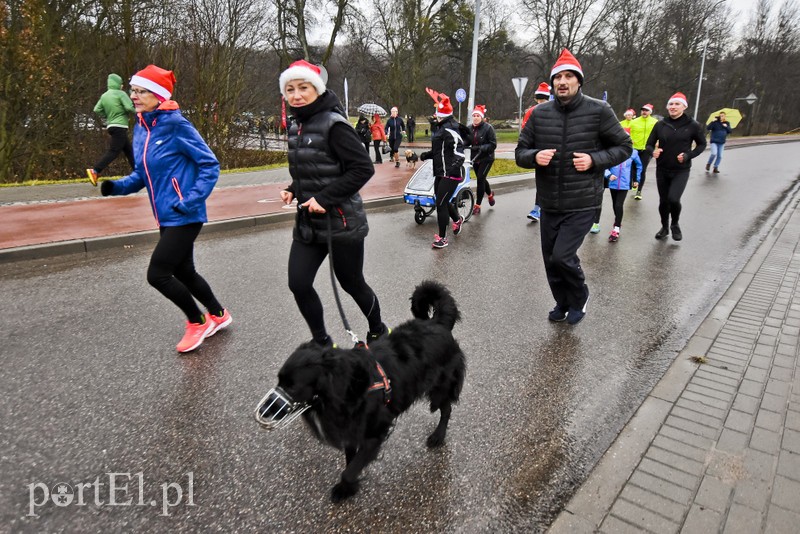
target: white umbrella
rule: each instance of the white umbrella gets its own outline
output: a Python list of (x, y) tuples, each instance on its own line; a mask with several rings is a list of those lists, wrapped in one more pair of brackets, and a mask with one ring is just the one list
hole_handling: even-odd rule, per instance
[(387, 114), (386, 110), (380, 106), (374, 103), (365, 103), (358, 107), (358, 111), (363, 114), (368, 115), (372, 115), (377, 114), (380, 116), (386, 116)]

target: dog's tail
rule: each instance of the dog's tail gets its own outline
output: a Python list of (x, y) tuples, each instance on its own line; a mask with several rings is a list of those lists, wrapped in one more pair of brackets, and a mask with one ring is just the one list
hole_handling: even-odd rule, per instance
[(411, 298), (411, 310), (414, 317), (418, 319), (427, 320), (432, 320), (452, 330), (456, 322), (460, 320), (461, 316), (454, 299), (448, 289), (443, 285), (435, 281), (427, 280), (417, 286), (414, 291)]

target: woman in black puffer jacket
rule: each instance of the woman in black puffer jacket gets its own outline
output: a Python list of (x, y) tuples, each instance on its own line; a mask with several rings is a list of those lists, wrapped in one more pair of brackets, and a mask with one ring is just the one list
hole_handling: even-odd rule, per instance
[(459, 214), (455, 204), (451, 201), (451, 197), (460, 183), (464, 180), (463, 171), (463, 164), (465, 160), (463, 137), (468, 134), (467, 128), (456, 121), (453, 115), (453, 109), (448, 96), (426, 88), (426, 90), (438, 104), (435, 115), (438, 122), (437, 127), (431, 137), (432, 150), (424, 152), (419, 156), (421, 160), (431, 159), (433, 164), (434, 184), (434, 190), (436, 201), (439, 233), (434, 236), (433, 248), (443, 248), (449, 245), (446, 236), (448, 222), (452, 219), (453, 234), (458, 235), (461, 231), (464, 220)]
[(296, 119), (289, 131), (288, 156), (292, 184), (280, 193), (283, 202), (288, 204), (297, 198), (298, 210), (289, 259), (289, 286), (317, 344), (325, 347), (333, 344), (325, 328), (322, 303), (313, 287), (314, 277), (328, 253), (329, 239), (333, 250), (333, 270), (342, 288), (352, 296), (368, 320), (369, 328), (366, 341), (374, 340), (389, 331), (382, 322), (378, 299), (363, 277), (364, 240), (368, 232), (367, 218), (359, 191), (374, 174), (374, 168), (355, 131), (346, 118), (338, 97), (326, 88), (318, 67), (302, 60), (294, 63), (280, 75), (280, 89)]

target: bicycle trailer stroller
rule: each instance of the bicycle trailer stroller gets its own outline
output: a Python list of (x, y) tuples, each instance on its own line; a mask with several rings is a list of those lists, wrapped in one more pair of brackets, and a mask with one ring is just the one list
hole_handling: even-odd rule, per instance
[[(422, 165), (411, 177), (404, 190), (404, 202), (414, 206), (414, 219), (417, 224), (422, 224), (428, 216), (432, 214), (436, 208), (434, 185), (433, 165), (431, 160), (426, 160)], [(465, 222), (472, 216), (475, 202), (474, 194), (470, 188), (470, 167), (465, 165), (464, 172), (465, 178), (457, 187), (450, 200), (455, 203), (460, 215), (464, 217)]]

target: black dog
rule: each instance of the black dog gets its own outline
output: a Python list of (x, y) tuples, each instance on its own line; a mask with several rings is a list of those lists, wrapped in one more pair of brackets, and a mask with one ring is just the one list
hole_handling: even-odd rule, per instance
[(348, 350), (320, 347), (312, 342), (300, 346), (288, 359), (279, 372), (279, 387), (291, 397), (292, 402), (312, 404), (303, 416), (311, 429), (320, 440), (345, 452), (346, 466), (331, 494), (332, 501), (338, 502), (355, 494), (359, 488), (358, 474), (376, 457), (396, 418), (424, 396), (429, 400), (431, 413), (440, 410), (440, 419), (436, 428), (427, 438), (427, 447), (436, 447), (443, 444), (453, 404), (458, 401), (466, 370), (465, 358), (452, 333), (453, 326), (460, 318), (460, 313), (452, 296), (444, 286), (432, 281), (425, 281), (416, 288), (411, 298), (413, 319), (397, 327), (388, 335), (374, 342), (366, 349), (359, 348)]

